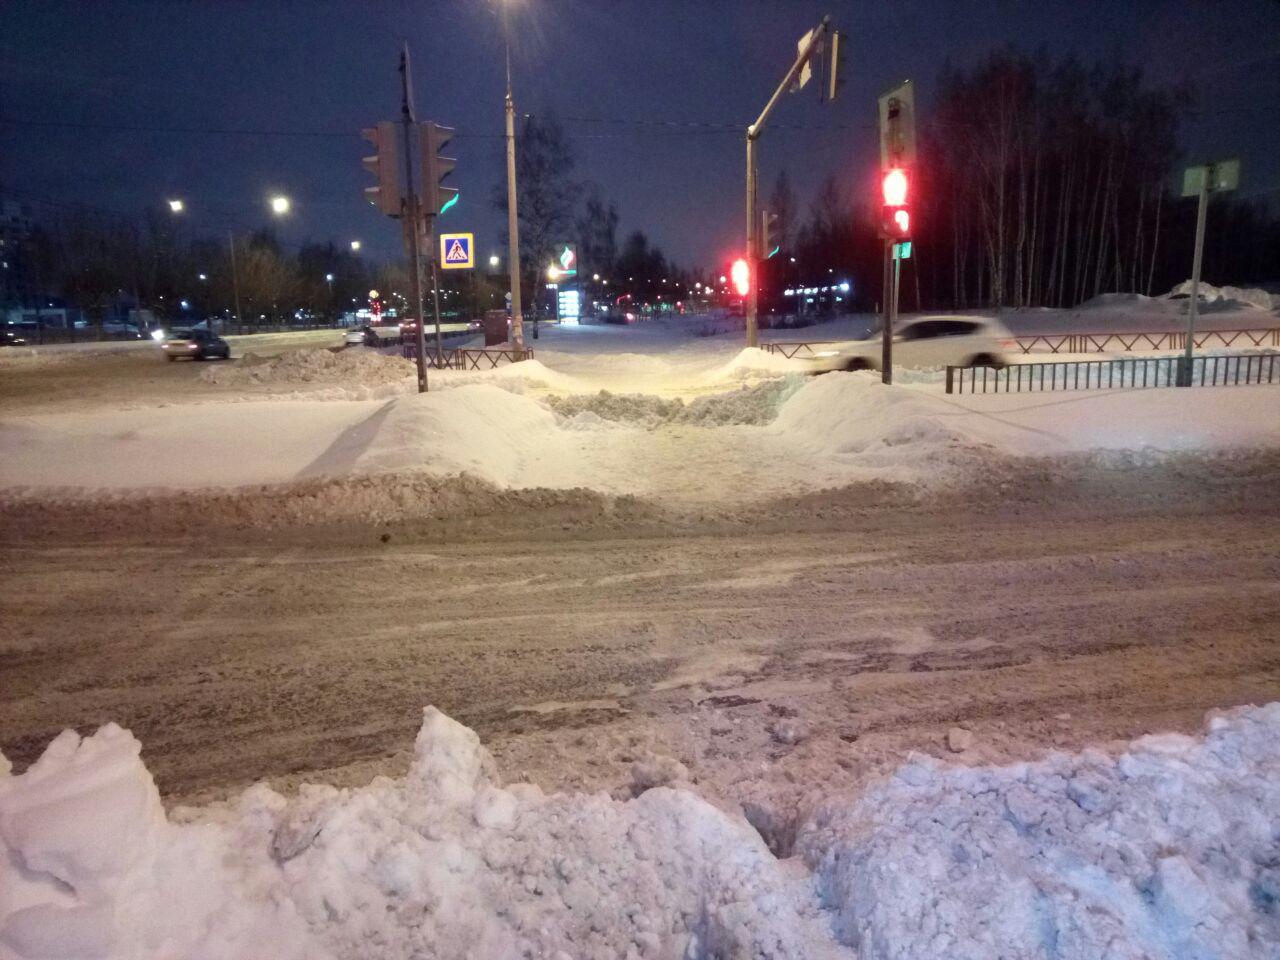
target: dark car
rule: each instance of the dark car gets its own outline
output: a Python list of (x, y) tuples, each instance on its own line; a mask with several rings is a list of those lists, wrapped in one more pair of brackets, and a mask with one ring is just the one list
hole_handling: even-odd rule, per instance
[(230, 353), (228, 343), (208, 330), (200, 329), (172, 331), (164, 340), (162, 348), (168, 360), (173, 361), (185, 356), (194, 360), (204, 360), (214, 358), (229, 359)]

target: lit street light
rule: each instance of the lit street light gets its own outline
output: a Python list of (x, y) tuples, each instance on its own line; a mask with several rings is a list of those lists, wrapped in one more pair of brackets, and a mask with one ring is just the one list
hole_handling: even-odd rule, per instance
[(172, 213), (183, 213), (185, 206), (183, 200), (177, 198), (168, 200), (168, 205)]
[(270, 206), (273, 212), (278, 215), (282, 215), (287, 214), (290, 210), (290, 199), (282, 195), (277, 195), (270, 198)]
[(359, 252), (362, 245), (360, 240), (352, 240), (350, 243), (350, 247), (353, 252)]
[(495, 269), (499, 266), (500, 262), (500, 258), (496, 254), (489, 257), (489, 265), (491, 269)]

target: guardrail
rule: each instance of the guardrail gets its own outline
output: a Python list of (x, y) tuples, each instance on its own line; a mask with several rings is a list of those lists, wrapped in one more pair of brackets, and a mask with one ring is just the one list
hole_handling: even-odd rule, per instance
[[(507, 348), (454, 348), (438, 352), (429, 348), (425, 355), (430, 366), (437, 369), (478, 370), (495, 369), (504, 361), (514, 363), (533, 358), (535, 352), (531, 349), (518, 350)], [(403, 344), (403, 356), (408, 359), (417, 360), (416, 343)]]
[(1280, 383), (1280, 353), (1193, 356), (1189, 378), (1183, 376), (1187, 369), (1184, 357), (1119, 358), (1095, 361), (1056, 361), (1010, 364), (1000, 368), (947, 366), (945, 372), (945, 393), (983, 393), (1146, 388), (1178, 386), (1183, 379), (1189, 379), (1187, 386), (1220, 386)]
[[(1186, 332), (1087, 332), (1081, 333), (1034, 335), (1015, 337), (1011, 341), (1021, 353), (1046, 352), (1052, 354), (1124, 352), (1151, 350), (1184, 350), (1186, 342)], [(1225, 348), (1280, 347), (1280, 328), (1255, 328), (1249, 329), (1199, 331), (1194, 335), (1196, 348), (1220, 347)], [(819, 341), (775, 341), (761, 344), (765, 351), (788, 358), (813, 355), (816, 348), (828, 348), (831, 344), (848, 341), (823, 340)]]

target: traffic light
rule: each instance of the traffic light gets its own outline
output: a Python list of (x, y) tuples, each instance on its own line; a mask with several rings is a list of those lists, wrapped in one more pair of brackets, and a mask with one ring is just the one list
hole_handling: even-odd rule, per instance
[(838, 31), (833, 31), (829, 37), (824, 65), (826, 75), (823, 93), (825, 100), (834, 101), (844, 82), (845, 68), (845, 57), (848, 46), (846, 36)]
[(362, 138), (372, 143), (376, 151), (375, 155), (362, 158), (362, 164), (377, 180), (377, 185), (364, 188), (363, 192), (366, 199), (387, 215), (398, 218), (402, 213), (402, 195), (400, 186), (399, 167), (396, 156), (397, 141), (395, 124), (391, 122), (380, 122), (374, 127), (361, 130)]
[(906, 168), (894, 167), (885, 172), (882, 182), (883, 201), (880, 231), (883, 238), (895, 241), (902, 241), (910, 238), (912, 225), (909, 204), (910, 177)]
[(738, 295), (745, 297), (750, 292), (751, 284), (750, 268), (746, 260), (739, 258), (732, 263), (730, 274), (733, 286)]
[(429, 121), (419, 124), (423, 187), (423, 210), (426, 215), (433, 216), (443, 212), (456, 201), (459, 192), (457, 188), (442, 185), (442, 181), (451, 174), (456, 164), (456, 159), (439, 155), (453, 138), (455, 130)]
[(777, 253), (779, 248), (775, 242), (774, 229), (779, 221), (779, 214), (763, 211), (761, 217), (761, 233), (760, 248), (763, 254), (763, 259), (769, 259)]

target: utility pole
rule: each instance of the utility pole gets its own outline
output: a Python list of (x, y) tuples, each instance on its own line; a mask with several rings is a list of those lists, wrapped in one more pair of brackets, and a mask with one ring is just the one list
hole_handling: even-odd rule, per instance
[(746, 323), (746, 339), (748, 347), (758, 347), (758, 270), (762, 259), (756, 210), (757, 196), (757, 177), (755, 143), (762, 133), (767, 119), (783, 93), (790, 89), (800, 89), (808, 80), (811, 73), (809, 66), (811, 57), (821, 49), (821, 40), (830, 28), (830, 16), (824, 16), (820, 24), (809, 32), (799, 43), (797, 57), (755, 122), (746, 128), (746, 200), (747, 244), (746, 257), (750, 287), (747, 296)]
[(236, 323), (238, 332), (243, 332), (243, 324), (241, 311), (235, 243), (233, 230), (228, 229), (228, 234), (233, 290)]
[(524, 343), (521, 290), (516, 172), (514, 105), (512, 89), (509, 20), (508, 3), (502, 4), (506, 60), (505, 131), (506, 141), (508, 220), (509, 246), (509, 272), (511, 291), (511, 312), (509, 337), (514, 349), (524, 350)]
[(405, 168), (405, 186), (411, 268), (411, 296), (416, 312), (416, 360), (418, 393), (426, 393), (428, 388), (425, 354), (425, 320), (423, 308), (421, 259), (420, 209), (414, 185), (415, 179), (412, 160), (411, 142), (414, 138), (414, 121), (412, 101), (408, 46), (405, 41), (401, 55), (403, 147)]

